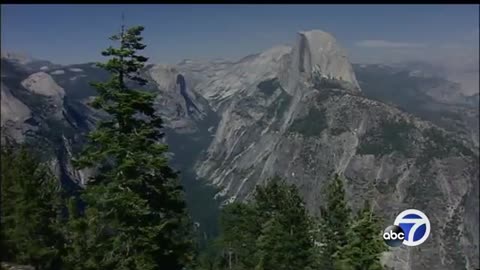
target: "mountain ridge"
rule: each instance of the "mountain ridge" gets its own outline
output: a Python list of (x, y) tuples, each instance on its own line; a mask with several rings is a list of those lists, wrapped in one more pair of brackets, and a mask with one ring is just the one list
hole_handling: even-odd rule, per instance
[[(298, 186), (310, 212), (317, 213), (323, 201), (319, 191), (334, 171), (345, 177), (348, 199), (353, 208), (363, 199), (371, 199), (386, 223), (391, 223), (395, 214), (406, 207), (422, 208), (435, 223), (431, 231), (439, 232), (421, 247), (429, 253), (416, 250), (395, 250), (385, 253), (384, 263), (399, 270), (420, 269), (424, 263), (441, 270), (459, 267), (473, 269), (478, 266), (478, 226), (469, 221), (479, 217), (478, 209), (466, 206), (478, 204), (478, 152), (472, 144), (428, 121), (422, 120), (407, 110), (402, 110), (384, 102), (373, 100), (371, 91), (358, 81), (354, 69), (332, 36), (324, 32), (309, 31), (297, 34), (297, 42), (293, 47), (279, 46), (234, 62), (222, 61), (183, 61), (176, 65), (151, 65), (143, 72), (150, 83), (148, 90), (158, 94), (156, 108), (165, 119), (170, 139), (185, 138), (177, 142), (198, 148), (185, 164), (192, 168), (191, 178), (202, 178), (219, 189), (217, 195), (229, 201), (247, 199), (257, 185), (270, 176), (279, 175)], [(56, 111), (51, 101), (41, 99), (43, 105), (48, 105), (46, 111), (35, 111), (39, 130), (48, 129), (44, 138), (57, 141), (54, 162), (59, 169), (59, 174), (75, 179), (80, 184), (85, 183), (88, 172), (76, 172), (68, 162), (75, 153), (74, 146), (81, 145), (82, 137), (101, 116), (84, 106), (94, 92), (84, 83), (91, 78), (101, 79), (98, 69), (83, 67), (50, 69), (48, 75), (65, 90), (61, 117), (53, 119), (48, 114)], [(35, 94), (21, 88), (21, 81), (8, 87), (13, 92)], [(448, 248), (461, 242), (461, 253), (455, 253)], [(189, 150), (178, 149), (176, 154), (186, 159)], [(190, 114), (188, 102), (193, 103), (197, 110)], [(183, 87), (177, 82), (180, 74), (183, 79)], [(78, 123), (90, 123), (81, 128)], [(2, 93), (4, 76), (2, 67)], [(459, 223), (458, 227), (453, 227), (453, 222)], [(447, 259), (438, 260), (439, 256)]]

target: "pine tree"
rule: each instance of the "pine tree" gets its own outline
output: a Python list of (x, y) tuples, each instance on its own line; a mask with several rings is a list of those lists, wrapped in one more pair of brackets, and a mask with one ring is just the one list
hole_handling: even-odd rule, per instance
[(293, 185), (286, 184), (282, 179), (275, 177), (264, 187), (258, 187), (256, 192), (255, 199), (257, 210), (260, 214), (263, 226), (262, 227), (261, 235), (258, 239), (257, 246), (259, 262), (256, 269), (263, 270), (274, 269), (297, 270), (312, 269), (314, 261), (314, 239), (312, 234), (313, 224), (311, 219), (307, 212), (303, 201), (298, 193), (297, 188)]
[(140, 269), (144, 270), (163, 269), (175, 270), (182, 269), (193, 260), (192, 228), (177, 175), (168, 165), (168, 160), (166, 156), (167, 146), (161, 142), (164, 135), (161, 131), (162, 123), (153, 106), (154, 94), (132, 88), (146, 85), (146, 80), (140, 77), (140, 71), (148, 59), (136, 53), (146, 47), (142, 42), (142, 25), (125, 30), (122, 25), (122, 32), (111, 37), (112, 41), (121, 43), (118, 48), (110, 47), (101, 53), (112, 59), (98, 65), (113, 74), (109, 81), (91, 84), (98, 90), (98, 95), (92, 103), (94, 109), (102, 110), (110, 116), (99, 122), (96, 129), (89, 134), (87, 145), (75, 163), (78, 168), (95, 167), (97, 172), (81, 195), (81, 199), (86, 208), (71, 226), (85, 229), (87, 239), (80, 240), (70, 234), (71, 250), (79, 250), (79, 246), (84, 247), (85, 253), (68, 257), (71, 263), (80, 269), (125, 270)]
[(276, 177), (269, 180), (267, 186), (257, 186), (253, 200), (246, 202), (237, 202), (229, 204), (222, 209), (221, 217), (220, 236), (219, 242), (221, 251), (219, 263), (220, 269), (243, 270), (267, 270), (271, 269), (280, 270), (305, 270), (314, 269), (314, 244), (313, 223), (295, 186), (286, 184), (283, 180)]
[(261, 232), (261, 221), (258, 214), (252, 204), (235, 202), (227, 205), (223, 208), (220, 218), (220, 230), (221, 228), (219, 243), (221, 246), (221, 251), (223, 254), (223, 266), (227, 269), (252, 269), (256, 264), (256, 248), (255, 243)]
[(329, 270), (334, 269), (335, 263), (334, 259), (337, 254), (339, 249), (347, 243), (347, 234), (350, 224), (350, 215), (351, 211), (347, 204), (343, 182), (339, 175), (335, 174), (333, 179), (328, 184), (324, 191), (325, 201), (326, 199), (325, 206), (321, 208), (321, 214), (319, 226), (319, 237), (318, 242), (320, 243), (318, 263), (321, 269)]
[(221, 245), (217, 239), (213, 239), (212, 241), (208, 242), (206, 246), (202, 251), (197, 258), (197, 264), (195, 270), (220, 270), (224, 269), (225, 263), (221, 261), (223, 260), (221, 254), (218, 250), (221, 250)]
[(68, 220), (64, 226), (64, 234), (68, 242), (64, 259), (66, 263), (66, 269), (71, 270), (91, 270), (98, 269), (97, 263), (102, 260), (103, 254), (101, 253), (96, 253), (97, 249), (94, 245), (102, 241), (96, 237), (100, 235), (97, 231), (102, 227), (98, 223), (98, 219), (93, 219), (87, 220), (87, 217), (94, 217), (94, 214), (90, 212), (97, 209), (90, 207), (86, 210), (87, 214), (84, 213), (78, 199), (73, 197), (68, 199), (67, 203), (68, 215)]
[(262, 232), (257, 241), (258, 255), (259, 261), (254, 270), (265, 270), (270, 269), (283, 270), (292, 269), (289, 260), (290, 254), (298, 251), (296, 250), (289, 250), (289, 246), (288, 241), (291, 241), (288, 233), (278, 217), (273, 217), (262, 226)]
[(33, 153), (28, 152), (23, 145), (19, 150), (15, 150), (10, 146), (2, 145), (1, 166), (1, 196), (2, 200), (1, 207), (1, 261), (10, 261), (21, 264), (31, 265), (36, 269), (60, 269), (62, 252), (63, 240), (60, 229), (60, 191), (58, 183), (55, 178)]
[(337, 258), (336, 269), (343, 270), (382, 270), (383, 268), (380, 262), (380, 257), (383, 252), (388, 250), (381, 236), (382, 232), (380, 220), (373, 212), (369, 203), (366, 201), (363, 209), (361, 209), (352, 223), (347, 234), (347, 244), (340, 249)]

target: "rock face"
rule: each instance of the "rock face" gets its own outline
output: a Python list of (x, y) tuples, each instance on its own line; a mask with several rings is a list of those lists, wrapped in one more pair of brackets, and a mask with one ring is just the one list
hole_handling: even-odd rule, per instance
[(31, 75), (20, 83), (26, 89), (32, 93), (38, 95), (45, 97), (49, 100), (48, 102), (51, 106), (51, 111), (54, 117), (58, 119), (62, 118), (63, 106), (64, 98), (65, 94), (64, 89), (59, 86), (53, 79), (49, 74), (43, 72), (39, 72)]
[(88, 175), (87, 171), (77, 172), (71, 164), (73, 148), (78, 147), (83, 138), (84, 132), (88, 131), (91, 127), (90, 119), (96, 117), (96, 113), (88, 109), (80, 102), (66, 101), (64, 89), (49, 75), (43, 72), (30, 73), (30, 68), (22, 66), (17, 60), (14, 64), (9, 60), (2, 57), (2, 80), (1, 85), (2, 97), (1, 101), (2, 117), (2, 142), (7, 139), (20, 143), (24, 142), (33, 145), (33, 151), (39, 151), (44, 161), (48, 163), (56, 174), (61, 182), (74, 189), (83, 182)]
[(11, 137), (18, 141), (23, 141), (24, 137), (24, 134), (29, 128), (25, 121), (31, 118), (31, 112), (29, 108), (22, 102), (12, 95), (11, 91), (1, 82), (1, 122), (2, 130), (8, 133), (9, 137)]
[(42, 96), (51, 97), (57, 101), (61, 102), (65, 94), (64, 90), (55, 82), (51, 76), (46, 73), (42, 72), (38, 72), (31, 75), (26, 79), (22, 83), (22, 87), (23, 86), (30, 91), (35, 94), (42, 95)]
[(310, 79), (315, 75), (319, 75), (323, 77), (339, 79), (350, 83), (359, 90), (360, 90), (351, 65), (348, 60), (346, 52), (341, 48), (334, 37), (328, 33), (318, 30), (312, 30), (298, 33), (297, 42), (294, 48), (293, 59), (294, 66), (299, 72), (307, 74), (307, 78)]
[(157, 109), (162, 115), (165, 118), (167, 127), (177, 130), (179, 132), (192, 132), (198, 129), (195, 122), (205, 118), (205, 109), (198, 97), (193, 94), (190, 89), (190, 86), (186, 84), (183, 76), (176, 67), (167, 65), (155, 65), (147, 71), (148, 76), (150, 77), (154, 86), (155, 90), (159, 92), (158, 97), (155, 104)]
[[(330, 34), (316, 30), (297, 33), (297, 43), (293, 47), (279, 46), (236, 61), (198, 61), (186, 60), (176, 65), (152, 65), (142, 71), (150, 83), (147, 90), (158, 93), (157, 109), (166, 121), (170, 136), (177, 140), (174, 149), (195, 165), (192, 174), (207, 180), (221, 190), (217, 193), (230, 201), (247, 199), (258, 185), (271, 176), (278, 175), (297, 185), (310, 212), (317, 214), (323, 201), (321, 189), (334, 172), (345, 177), (348, 200), (354, 211), (365, 200), (371, 200), (377, 212), (383, 217), (385, 226), (390, 225), (398, 213), (407, 208), (414, 208), (424, 211), (430, 219), (433, 228), (430, 237), (420, 248), (393, 249), (384, 254), (384, 263), (393, 269), (410, 270), (429, 268), (442, 270), (479, 268), (478, 223), (479, 188), (478, 149), (464, 136), (453, 134), (457, 129), (444, 130), (433, 123), (419, 117), (419, 111), (398, 109), (387, 100), (371, 96), (360, 89), (367, 73), (355, 74), (345, 52)], [(36, 72), (21, 83), (28, 93), (45, 97), (48, 104), (58, 104), (65, 116), (59, 120), (66, 131), (56, 135), (60, 146), (54, 166), (58, 167), (59, 177), (75, 178), (81, 184), (87, 173), (74, 171), (69, 164), (73, 150), (83, 135), (100, 116), (84, 108), (83, 86), (73, 90), (84, 79), (70, 80), (72, 67), (65, 67), (62, 74), (56, 74), (54, 78), (62, 87), (58, 86), (48, 74)], [(190, 157), (191, 149), (183, 149), (186, 141), (189, 146), (202, 154)], [(80, 67), (89, 79), (93, 75), (86, 65)], [(67, 99), (74, 96), (77, 103)]]
[(30, 118), (30, 109), (23, 103), (13, 96), (9, 89), (2, 83), (1, 86), (1, 122), (3, 126), (7, 121), (18, 122), (23, 122), (29, 118)]
[(200, 62), (194, 61), (184, 61), (177, 65), (177, 69), (185, 78), (191, 90), (197, 93), (207, 100), (214, 111), (221, 110), (227, 107), (226, 105), (234, 95), (247, 95), (256, 90), (255, 84), (267, 77), (277, 77), (286, 72), (290, 52), (292, 48), (285, 46), (277, 46), (259, 54), (245, 57), (237, 62), (223, 61)]

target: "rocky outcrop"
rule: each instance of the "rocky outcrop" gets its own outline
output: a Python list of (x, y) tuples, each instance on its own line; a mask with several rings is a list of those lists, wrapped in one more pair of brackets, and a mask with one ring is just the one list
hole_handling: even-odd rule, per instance
[(19, 100), (13, 96), (9, 89), (1, 82), (1, 122), (2, 126), (10, 121), (17, 123), (22, 123), (26, 120), (31, 117), (31, 113), (29, 108), (23, 103)]
[(312, 79), (313, 76), (318, 75), (327, 78), (342, 80), (349, 83), (358, 91), (360, 90), (351, 65), (347, 58), (346, 51), (341, 48), (334, 37), (330, 34), (320, 30), (311, 30), (313, 31), (298, 32), (297, 41), (293, 51), (292, 59), (293, 67), (290, 72), (297, 72), (305, 74), (307, 79)]
[(32, 74), (27, 78), (20, 83), (26, 89), (32, 93), (47, 98), (50, 109), (49, 109), (54, 117), (58, 119), (62, 118), (63, 106), (64, 99), (65, 93), (64, 89), (57, 84), (49, 74), (42, 72), (39, 72)]
[(35, 94), (53, 98), (53, 99), (61, 104), (62, 101), (65, 95), (64, 89), (59, 86), (53, 79), (51, 76), (46, 73), (42, 72), (38, 72), (31, 75), (22, 82), (22, 86), (23, 86), (30, 91)]
[(163, 65), (156, 65), (147, 70), (147, 74), (151, 79), (151, 83), (158, 94), (158, 98), (156, 100), (155, 107), (160, 114), (165, 118), (165, 122), (167, 127), (174, 129), (181, 133), (190, 133), (197, 130), (196, 122), (202, 120), (207, 115), (203, 101), (191, 91), (190, 81), (186, 82), (184, 76), (175, 66)]
[(1, 82), (1, 121), (2, 131), (8, 133), (4, 135), (12, 138), (17, 141), (23, 141), (25, 132), (31, 128), (25, 121), (31, 118), (31, 112), (29, 108), (22, 102), (12, 95), (11, 91)]

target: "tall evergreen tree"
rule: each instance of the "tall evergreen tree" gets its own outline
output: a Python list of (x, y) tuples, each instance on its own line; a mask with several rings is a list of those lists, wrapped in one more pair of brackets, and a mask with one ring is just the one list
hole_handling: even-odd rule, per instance
[(222, 269), (253, 269), (256, 264), (255, 255), (256, 257), (256, 241), (261, 231), (259, 216), (254, 207), (250, 204), (246, 203), (235, 202), (225, 206), (220, 217), (220, 238), (218, 241), (222, 258), (220, 263), (224, 268)]
[(248, 203), (234, 202), (224, 206), (220, 215), (220, 233), (219, 237), (210, 243), (210, 248), (202, 253), (201, 258), (202, 260), (200, 269), (231, 269), (240, 270), (253, 269), (256, 263), (255, 258), (256, 247), (255, 242), (260, 233), (261, 229), (257, 214), (253, 206)]
[(286, 184), (282, 179), (275, 177), (264, 187), (258, 187), (255, 196), (255, 203), (257, 211), (260, 215), (260, 220), (262, 223), (262, 229), (261, 234), (257, 240), (258, 264), (256, 269), (263, 270), (274, 269), (297, 270), (312, 269), (314, 261), (314, 238), (312, 237), (313, 223), (305, 208), (304, 203), (298, 192), (297, 188), (293, 185)]
[(295, 186), (287, 184), (278, 178), (274, 178), (264, 187), (257, 187), (253, 200), (249, 202), (228, 204), (223, 210), (221, 217), (221, 233), (220, 240), (223, 258), (222, 269), (245, 270), (266, 270), (270, 269), (301, 270), (312, 269), (314, 262), (314, 240), (312, 231), (313, 227), (312, 221), (307, 212)]
[(321, 209), (321, 214), (319, 226), (319, 237), (318, 241), (320, 246), (319, 258), (318, 258), (321, 269), (330, 270), (335, 269), (335, 261), (334, 259), (337, 254), (339, 249), (347, 243), (347, 234), (350, 224), (350, 215), (351, 211), (347, 204), (343, 182), (339, 175), (335, 174), (333, 178), (326, 187), (323, 193), (325, 197), (325, 205)]
[(196, 267), (193, 269), (200, 270), (221, 270), (225, 269), (226, 264), (224, 260), (225, 259), (219, 251), (220, 251), (222, 247), (220, 242), (216, 239), (214, 239), (207, 243), (205, 248), (201, 252), (197, 258)]
[(273, 216), (263, 225), (261, 234), (257, 242), (258, 254), (259, 260), (254, 270), (264, 270), (271, 269), (284, 270), (291, 269), (292, 266), (288, 260), (291, 254), (299, 250), (290, 250), (288, 241), (290, 241), (289, 232), (285, 230), (284, 226), (281, 222), (279, 217)]
[(91, 84), (99, 91), (92, 105), (95, 109), (102, 110), (109, 115), (108, 119), (99, 122), (96, 129), (89, 134), (87, 146), (75, 163), (78, 168), (93, 167), (97, 169), (97, 173), (88, 184), (81, 197), (86, 209), (76, 221), (75, 225), (87, 231), (86, 240), (80, 240), (71, 235), (72, 249), (77, 245), (83, 246), (85, 253), (77, 256), (70, 257), (70, 260), (83, 269), (121, 270), (143, 269), (141, 270), (166, 269), (173, 270), (182, 269), (193, 260), (192, 228), (177, 175), (168, 165), (168, 160), (166, 156), (167, 146), (161, 142), (164, 135), (161, 130), (163, 121), (155, 112), (153, 104), (155, 95), (145, 91), (132, 89), (146, 84), (146, 80), (140, 77), (140, 71), (148, 59), (136, 53), (146, 47), (142, 42), (141, 34), (144, 28), (139, 26), (126, 29), (122, 26), (121, 32), (111, 37), (112, 41), (120, 43), (118, 48), (110, 47), (101, 53), (112, 59), (98, 65), (113, 74), (109, 81)]
[(380, 257), (383, 252), (388, 250), (381, 236), (382, 232), (381, 224), (379, 218), (374, 214), (368, 201), (366, 201), (363, 209), (361, 209), (352, 223), (347, 234), (347, 244), (340, 249), (337, 258), (336, 265), (336, 269), (341, 270), (382, 270), (383, 268), (380, 262)]
[(1, 261), (9, 261), (21, 264), (31, 265), (36, 269), (61, 269), (61, 260), (63, 243), (60, 229), (60, 191), (58, 182), (47, 167), (43, 165), (35, 155), (27, 151), (25, 147), (15, 150), (10, 146), (2, 145), (1, 162), (1, 236)]

